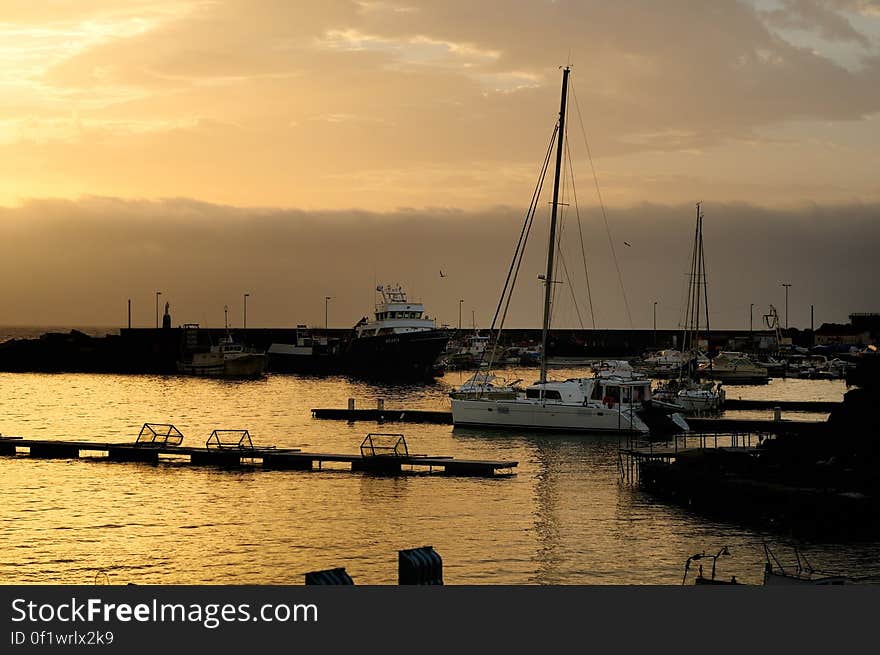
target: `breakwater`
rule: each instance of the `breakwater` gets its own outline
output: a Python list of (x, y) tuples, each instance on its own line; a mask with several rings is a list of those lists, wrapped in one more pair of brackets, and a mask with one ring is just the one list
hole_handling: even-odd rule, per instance
[[(93, 336), (74, 330), (67, 332), (49, 332), (36, 339), (12, 339), (0, 344), (0, 371), (142, 373), (175, 373), (176, 363), (189, 348), (206, 349), (220, 341), (228, 332), (222, 328), (169, 328), (120, 328), (117, 333)], [(548, 344), (548, 356), (553, 357), (636, 357), (651, 349), (675, 346), (682, 335), (679, 330), (636, 330), (601, 329), (597, 330), (551, 330)], [(273, 343), (294, 344), (305, 332), (312, 339), (332, 346), (314, 355), (315, 371), (340, 372), (341, 366), (334, 366), (353, 334), (351, 329), (250, 328), (231, 330), (234, 340), (266, 352)], [(710, 335), (710, 349), (750, 347), (756, 345), (762, 333), (745, 330), (717, 330)], [(540, 342), (540, 329), (507, 329), (502, 332), (501, 341), (504, 345), (532, 344)], [(812, 333), (791, 329), (787, 333), (797, 345), (810, 345)]]

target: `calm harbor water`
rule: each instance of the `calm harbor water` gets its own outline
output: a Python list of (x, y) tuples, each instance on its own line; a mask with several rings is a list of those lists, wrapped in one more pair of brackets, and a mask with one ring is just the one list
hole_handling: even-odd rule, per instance
[[(382, 397), (388, 407), (449, 409), (445, 393), (468, 374), (450, 373), (435, 385), (406, 387), (376, 386), (344, 379), (273, 375), (261, 381), (233, 382), (173, 376), (0, 374), (0, 432), (9, 436), (112, 441), (133, 440), (143, 422), (171, 422), (181, 429), (189, 445), (202, 444), (214, 428), (247, 428), (255, 443), (329, 452), (356, 452), (366, 432), (404, 432), (412, 453), (520, 461), (516, 476), (489, 480), (421, 475), (381, 478), (340, 469), (317, 472), (223, 471), (177, 464), (113, 464), (97, 461), (0, 458), (0, 524), (3, 536), (0, 578), (6, 584), (55, 583), (91, 584), (101, 570), (116, 584), (300, 584), (306, 571), (344, 566), (359, 584), (395, 584), (397, 549), (432, 544), (442, 556), (448, 584), (679, 584), (687, 556), (728, 546), (733, 556), (720, 562), (719, 573), (755, 584), (761, 580), (764, 540), (776, 545), (779, 556), (790, 557), (793, 542), (782, 535), (715, 521), (661, 503), (618, 480), (616, 438), (495, 433), (440, 425), (353, 423), (315, 420), (309, 412), (312, 407), (344, 407), (351, 396), (359, 407), (371, 407)], [(862, 576), (880, 576), (880, 544), (797, 543), (815, 566)], [(846, 389), (839, 381), (776, 380), (762, 387), (728, 387), (728, 397), (839, 400)], [(535, 378), (534, 369), (507, 371), (510, 377)], [(554, 377), (567, 377), (584, 371), (561, 368)]]

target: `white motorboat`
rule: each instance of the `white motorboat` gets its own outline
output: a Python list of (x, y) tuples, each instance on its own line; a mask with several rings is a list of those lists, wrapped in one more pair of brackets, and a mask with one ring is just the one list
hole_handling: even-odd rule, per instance
[(722, 408), (725, 398), (725, 393), (720, 382), (717, 386), (713, 383), (699, 383), (688, 379), (683, 381), (672, 379), (666, 383), (652, 390), (652, 397), (656, 400), (679, 406), (684, 412), (701, 414), (718, 412)]
[(725, 351), (720, 353), (712, 360), (710, 366), (700, 367), (700, 377), (723, 382), (732, 382), (745, 384), (752, 383), (767, 383), (769, 378), (767, 369), (756, 364), (742, 353)]
[(522, 380), (507, 381), (500, 379), (494, 374), (485, 371), (476, 373), (464, 383), (449, 392), (450, 398), (472, 398), (483, 397), (497, 399), (514, 399), (522, 390), (519, 384)]

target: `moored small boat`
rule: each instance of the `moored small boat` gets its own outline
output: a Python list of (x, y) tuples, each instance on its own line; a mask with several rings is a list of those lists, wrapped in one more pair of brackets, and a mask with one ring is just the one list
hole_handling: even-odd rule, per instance
[(215, 377), (260, 377), (265, 374), (267, 359), (267, 354), (234, 342), (228, 334), (219, 343), (206, 352), (193, 352), (177, 361), (178, 372), (193, 375)]

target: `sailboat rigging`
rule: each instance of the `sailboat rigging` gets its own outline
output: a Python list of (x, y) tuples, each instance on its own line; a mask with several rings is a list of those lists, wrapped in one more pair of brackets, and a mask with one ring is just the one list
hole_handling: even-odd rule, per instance
[[(555, 269), (554, 265), (558, 247), (557, 227), (563, 159), (565, 148), (565, 121), (570, 67), (564, 67), (559, 116), (545, 157), (540, 179), (536, 185), (492, 325), (494, 330), (500, 316), (502, 325), (507, 311), (528, 235), (530, 231), (554, 143), (556, 148), (555, 167), (546, 267), (543, 277), (544, 291), (540, 368), (540, 379), (512, 397), (492, 394), (487, 381), (480, 392), (451, 398), (453, 424), (459, 425), (563, 431), (631, 433), (643, 434), (651, 431), (648, 423), (661, 418), (665, 430), (671, 427), (667, 412), (650, 411), (651, 383), (647, 377), (633, 372), (631, 368), (599, 371), (594, 376), (557, 381), (547, 380), (548, 348)], [(687, 424), (676, 414), (672, 422), (677, 430), (687, 429)], [(490, 364), (494, 361), (498, 340), (497, 335), (491, 351)]]
[(653, 397), (658, 400), (676, 405), (689, 412), (715, 412), (720, 410), (724, 399), (724, 392), (719, 384), (717, 388), (711, 383), (701, 383), (697, 380), (699, 364), (703, 364), (711, 371), (712, 363), (701, 350), (701, 312), (705, 317), (705, 343), (708, 349), (709, 337), (709, 316), (708, 293), (703, 236), (703, 213), (699, 201), (696, 205), (696, 219), (692, 255), (690, 262), (687, 299), (685, 304), (682, 339), (682, 350), (678, 365), (677, 376), (653, 391)]

